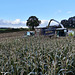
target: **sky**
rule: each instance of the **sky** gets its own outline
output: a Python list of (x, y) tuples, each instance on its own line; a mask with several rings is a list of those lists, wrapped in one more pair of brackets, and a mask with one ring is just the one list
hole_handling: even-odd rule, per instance
[(40, 26), (43, 27), (47, 26), (50, 19), (54, 19), (60, 22), (60, 21), (64, 19), (69, 19), (67, 18), (75, 16), (75, 0), (0, 0), (0, 27), (15, 27), (13, 28), (18, 27), (25, 27), (23, 28), (27, 27), (26, 24), (27, 19), (31, 16), (36, 16), (40, 21), (41, 19), (41, 23)]

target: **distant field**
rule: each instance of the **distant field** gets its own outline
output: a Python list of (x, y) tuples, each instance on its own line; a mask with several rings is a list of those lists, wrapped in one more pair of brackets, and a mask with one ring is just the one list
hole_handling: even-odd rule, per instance
[(0, 33), (7, 33), (14, 32), (23, 31), (27, 31), (29, 29), (25, 28), (14, 28), (16, 29), (12, 28), (0, 28)]
[(0, 31), (4, 31), (8, 29), (0, 29)]
[(23, 37), (26, 33), (26, 31), (19, 31), (17, 32), (4, 33), (0, 33), (0, 40), (2, 39), (9, 38), (15, 37), (13, 38), (18, 37)]

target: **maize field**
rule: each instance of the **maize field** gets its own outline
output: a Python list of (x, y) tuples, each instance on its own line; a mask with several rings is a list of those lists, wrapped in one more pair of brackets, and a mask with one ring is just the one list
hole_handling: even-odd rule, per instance
[(6, 38), (2, 40), (0, 40), (0, 75), (75, 75), (75, 38), (71, 37), (64, 37), (54, 38), (50, 38), (46, 36), (32, 36), (30, 37), (20, 37)]

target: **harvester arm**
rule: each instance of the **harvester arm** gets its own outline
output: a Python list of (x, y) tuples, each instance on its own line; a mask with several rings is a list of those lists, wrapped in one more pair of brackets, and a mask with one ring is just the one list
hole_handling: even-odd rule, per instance
[(48, 24), (48, 28), (50, 25), (51, 21), (55, 21), (56, 22), (63, 28), (65, 27), (60, 23), (57, 21), (53, 19), (51, 19)]

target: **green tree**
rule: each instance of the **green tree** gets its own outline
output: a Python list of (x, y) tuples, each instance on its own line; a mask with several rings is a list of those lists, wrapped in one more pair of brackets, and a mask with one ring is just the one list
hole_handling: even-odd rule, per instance
[(64, 27), (69, 27), (69, 23), (68, 20), (64, 19), (66, 20), (62, 20), (61, 23), (62, 25), (63, 23)]
[(61, 20), (61, 24), (65, 25), (64, 26), (64, 27), (71, 28), (75, 28), (75, 15), (74, 17), (70, 17), (68, 20), (64, 19), (66, 20)]
[(39, 20), (38, 19), (36, 16), (30, 16), (27, 21), (26, 25), (30, 28), (34, 30), (34, 27), (40, 26), (38, 25), (42, 22)]

